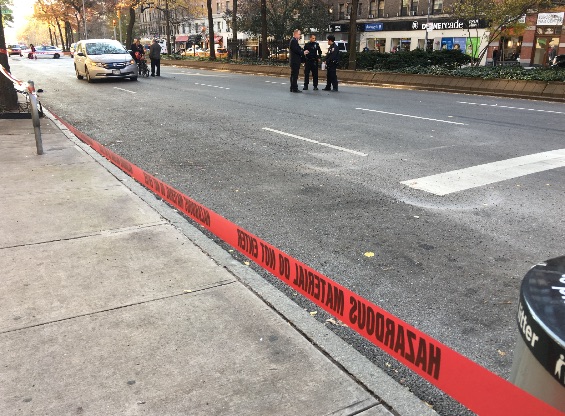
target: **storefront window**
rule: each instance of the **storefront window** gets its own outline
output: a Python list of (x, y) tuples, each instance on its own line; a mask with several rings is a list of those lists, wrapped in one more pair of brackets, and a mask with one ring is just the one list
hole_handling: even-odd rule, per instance
[(391, 47), (390, 51), (391, 53), (395, 53), (399, 51), (400, 47), (400, 38), (392, 38), (391, 41)]
[(534, 54), (531, 64), (535, 66), (547, 66), (550, 62), (550, 57), (553, 57), (553, 53), (554, 47), (556, 52), (559, 42), (559, 37), (541, 36), (537, 36), (535, 41)]
[(386, 39), (382, 38), (383, 39), (375, 39), (374, 49), (379, 52), (382, 53), (386, 52), (385, 51), (385, 47)]
[(411, 39), (407, 38), (403, 38), (400, 40), (400, 44), (401, 50), (406, 51), (410, 51), (411, 49)]
[(500, 44), (500, 49), (502, 56), (503, 61), (515, 61), (519, 60), (521, 49), (522, 37), (502, 37)]

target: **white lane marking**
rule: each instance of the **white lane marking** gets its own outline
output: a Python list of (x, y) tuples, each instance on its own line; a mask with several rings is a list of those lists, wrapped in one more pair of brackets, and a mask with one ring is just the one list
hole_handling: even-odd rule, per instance
[(183, 72), (176, 72), (170, 74), (177, 75), (197, 76), (206, 77), (216, 77), (225, 78), (229, 76), (225, 75), (207, 74), (198, 73), (184, 72)]
[(424, 117), (395, 113), (377, 110), (368, 109), (362, 108), (356, 108), (356, 110), (366, 111), (373, 112), (390, 115), (412, 118), (424, 120), (433, 121), (451, 124), (462, 125), (468, 125), (468, 124), (457, 122), (442, 120)]
[(338, 146), (332, 145), (327, 143), (321, 142), (296, 135), (265, 127), (262, 129), (264, 130), (272, 132), (301, 140), (315, 144), (346, 152), (360, 156), (368, 156), (368, 154), (353, 150)]
[(533, 111), (549, 113), (556, 114), (565, 114), (565, 112), (556, 111), (530, 108), (517, 107), (511, 106), (494, 104), (490, 104), (470, 102), (456, 101), (460, 104), (473, 105), (487, 106), (508, 109), (513, 109), (520, 110)]
[(544, 152), (471, 167), (401, 182), (403, 184), (415, 189), (418, 189), (441, 196), (456, 192), (515, 178), (556, 168), (565, 167), (565, 149), (558, 149), (552, 151)]
[(227, 90), (231, 89), (229, 87), (225, 87), (213, 85), (200, 83), (195, 83), (193, 84), (207, 87), (223, 89)]
[(134, 91), (128, 90), (123, 88), (115, 87), (113, 88), (119, 90), (134, 94), (136, 94), (136, 92)]

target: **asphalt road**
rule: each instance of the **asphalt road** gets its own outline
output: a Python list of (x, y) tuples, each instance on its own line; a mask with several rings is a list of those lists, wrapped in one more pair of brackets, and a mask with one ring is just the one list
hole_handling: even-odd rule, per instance
[[(71, 58), (56, 60), (11, 59), (12, 71), (17, 78), (34, 80), (45, 91), (40, 98), (49, 109), (101, 143), (215, 211), (503, 377), (509, 376), (517, 332), (516, 315), (520, 281), (532, 264), (565, 254), (564, 240), (565, 170), (563, 166), (525, 175), (529, 161), (516, 163), (509, 178), (498, 180), (489, 165), (480, 168), (486, 183), (440, 195), (400, 183), (428, 176), (565, 148), (565, 104), (454, 94), (341, 85), (338, 93), (321, 91), (290, 94), (288, 79), (178, 68), (163, 67), (159, 78), (89, 84), (75, 78)], [(444, 415), (467, 414), (463, 408), (343, 326), (331, 326), (341, 336)], [(315, 308), (269, 276), (264, 276), (309, 311)], [(325, 320), (328, 316), (320, 312), (315, 319)], [(463, 179), (465, 171), (454, 175)]]

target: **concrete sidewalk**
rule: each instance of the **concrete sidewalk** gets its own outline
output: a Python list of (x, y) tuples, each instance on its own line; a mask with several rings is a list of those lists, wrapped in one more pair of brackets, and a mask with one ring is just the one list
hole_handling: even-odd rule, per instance
[(0, 178), (3, 184), (0, 212), (0, 415), (329, 415), (435, 414), (429, 407), (392, 380), (314, 319), (186, 222), (178, 214), (104, 160), (53, 121), (42, 118), (44, 156), (36, 156), (32, 120), (0, 120)]

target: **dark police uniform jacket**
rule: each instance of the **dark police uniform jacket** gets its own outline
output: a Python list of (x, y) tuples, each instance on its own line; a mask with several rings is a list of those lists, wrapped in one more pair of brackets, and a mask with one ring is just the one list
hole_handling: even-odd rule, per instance
[(339, 49), (336, 43), (333, 43), (329, 48), (325, 59), (326, 65), (332, 65), (336, 66), (338, 65), (340, 56), (339, 55)]
[(298, 43), (298, 41), (296, 38), (292, 37), (290, 41), (289, 47), (290, 57), (290, 64), (291, 66), (296, 65), (300, 65), (302, 61), (302, 57), (304, 56), (303, 51), (303, 50)]
[(322, 54), (322, 52), (318, 43), (319, 42), (309, 42), (305, 44), (304, 50), (310, 52), (305, 56), (308, 61), (317, 61), (318, 59)]

